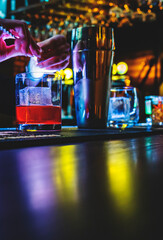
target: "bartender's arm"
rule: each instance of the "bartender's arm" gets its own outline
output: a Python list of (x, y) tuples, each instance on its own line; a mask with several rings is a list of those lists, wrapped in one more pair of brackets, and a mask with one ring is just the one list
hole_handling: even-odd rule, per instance
[[(41, 42), (37, 43), (33, 40), (32, 36), (31, 36), (26, 23), (20, 20), (0, 19), (0, 62), (4, 61), (10, 58), (17, 56), (26, 56), (30, 57), (35, 56), (38, 60), (38, 67), (49, 70), (58, 70), (67, 66), (69, 62), (70, 57), (69, 50), (69, 45), (66, 41), (65, 37), (61, 35), (58, 35)], [(7, 47), (5, 40), (11, 38), (15, 39), (13, 44)]]

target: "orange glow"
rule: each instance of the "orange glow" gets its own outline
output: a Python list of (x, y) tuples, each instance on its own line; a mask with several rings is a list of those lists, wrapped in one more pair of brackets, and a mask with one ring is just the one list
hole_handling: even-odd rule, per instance
[(149, 5), (149, 8), (153, 8), (153, 5)]
[(97, 1), (97, 4), (103, 4), (105, 3), (101, 0)]
[(80, 13), (80, 18), (82, 19), (86, 18), (81, 14)]
[(59, 26), (63, 26), (64, 25), (64, 21), (60, 21)]
[[(161, 64), (159, 60), (157, 64), (158, 65), (153, 65), (150, 70), (150, 62), (154, 57), (149, 51), (149, 54), (145, 54), (134, 59), (125, 59), (128, 65), (128, 74), (134, 83), (137, 85), (141, 84), (141, 83), (145, 77), (146, 79), (145, 86), (149, 86), (153, 85), (155, 81), (155, 77), (156, 77), (159, 79), (160, 79), (161, 73)], [(156, 70), (157, 67), (157, 71)], [(157, 72), (157, 76), (156, 75)]]
[(49, 11), (50, 14), (54, 13), (54, 11), (55, 10), (51, 9)]
[(51, 19), (47, 24), (47, 25), (51, 25), (53, 22)]
[(130, 80), (128, 76), (127, 76), (125, 80), (125, 84), (126, 86), (130, 86), (131, 81)]
[(34, 15), (36, 19), (39, 19), (39, 15), (37, 14)]
[(115, 5), (113, 3), (109, 3), (109, 7), (110, 5), (111, 7)]
[(48, 16), (48, 19), (51, 20), (52, 20), (52, 16)]
[(98, 12), (100, 10), (98, 8), (94, 8), (93, 11), (94, 12)]
[(137, 8), (137, 12), (140, 13), (141, 13), (141, 12), (140, 8)]
[(103, 15), (104, 14), (104, 10), (100, 10), (100, 14)]
[(31, 18), (31, 14), (29, 13), (26, 15), (30, 18)]
[(125, 4), (124, 7), (126, 10), (129, 10), (129, 8), (127, 4)]

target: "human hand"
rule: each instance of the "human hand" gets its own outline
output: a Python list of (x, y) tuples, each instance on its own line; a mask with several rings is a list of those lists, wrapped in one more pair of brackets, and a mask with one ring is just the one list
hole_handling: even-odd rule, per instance
[(38, 60), (38, 62), (37, 66), (40, 68), (48, 70), (56, 71), (67, 67), (69, 63), (70, 57), (70, 52), (69, 54), (70, 46), (66, 41), (66, 38), (62, 35), (57, 35), (55, 36), (50, 38), (38, 43), (38, 44), (41, 49), (41, 57), (36, 59)]
[(83, 71), (83, 68), (85, 64), (85, 57), (82, 56), (84, 56), (83, 51), (85, 48), (86, 50), (86, 47), (83, 41), (81, 40), (79, 41), (78, 41), (73, 50), (73, 67), (75, 72)]
[[(27, 24), (25, 22), (18, 20), (4, 19), (0, 19), (0, 25), (8, 31), (9, 32), (5, 32), (1, 30), (0, 31), (0, 62), (16, 56), (28, 56), (30, 57), (34, 55), (35, 56), (39, 57), (40, 55), (40, 48), (33, 39), (29, 32)], [(5, 39), (15, 39), (14, 44), (7, 46)]]

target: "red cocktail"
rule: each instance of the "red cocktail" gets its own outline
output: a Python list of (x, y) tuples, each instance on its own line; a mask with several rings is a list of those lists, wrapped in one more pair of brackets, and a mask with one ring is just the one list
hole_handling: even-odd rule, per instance
[(26, 130), (30, 129), (41, 130), (52, 130), (61, 128), (61, 110), (62, 88), (62, 76), (58, 74), (47, 74), (39, 75), (31, 73), (23, 73), (16, 75), (16, 122), (20, 130)]
[(16, 119), (17, 123), (22, 124), (61, 124), (61, 107), (59, 106), (16, 106)]

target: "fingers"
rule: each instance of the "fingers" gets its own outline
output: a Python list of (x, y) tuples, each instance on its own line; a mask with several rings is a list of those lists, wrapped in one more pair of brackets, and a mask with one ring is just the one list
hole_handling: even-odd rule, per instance
[(19, 52), (15, 50), (15, 46), (13, 45), (9, 45), (11, 46), (6, 46), (6, 52), (4, 56), (1, 54), (0, 55), (0, 62), (8, 59), (12, 57), (21, 56), (23, 56), (23, 53), (21, 52)]
[(0, 62), (4, 60), (5, 59), (7, 54), (7, 49), (6, 51), (7, 47), (5, 41), (2, 39), (0, 39)]
[(51, 70), (58, 71), (65, 68), (69, 65), (69, 60), (65, 60), (64, 62), (54, 65), (50, 67), (46, 68), (46, 70)]
[(41, 57), (40, 48), (33, 39), (32, 37), (31, 39), (31, 43), (29, 48), (30, 52), (29, 50), (28, 53), (31, 52), (32, 54), (33, 55), (37, 57)]
[(15, 42), (15, 46), (16, 50), (22, 49), (21, 50), (24, 55), (27, 55), (28, 51), (31, 41), (30, 34), (28, 30), (27, 24), (24, 22), (19, 22), (21, 23), (16, 22), (15, 31), (18, 33), (19, 37)]
[(41, 56), (42, 57), (38, 58), (38, 62), (41, 62), (45, 60), (54, 56), (58, 56), (62, 54), (63, 53), (68, 53), (70, 49), (70, 45), (67, 43), (64, 45), (62, 45), (57, 48), (53, 49), (49, 49), (48, 51), (42, 51)]
[(21, 45), (21, 50), (24, 54), (29, 56), (31, 52), (31, 56), (33, 55), (39, 57), (40, 55), (40, 48), (36, 43), (31, 36), (26, 23), (24, 23), (23, 22), (21, 30), (20, 28), (19, 30), (19, 34), (20, 38), (17, 40), (16, 41), (17, 47), (20, 47)]
[(23, 26), (22, 30), (24, 35), (22, 38), (22, 42), (21, 40), (22, 46), (22, 50), (24, 54), (27, 54), (29, 49), (29, 47), (31, 43), (30, 33), (29, 33), (27, 25), (24, 23)]
[(40, 43), (39, 44), (42, 50), (41, 56), (42, 57), (38, 58), (38, 64), (37, 66), (41, 68), (45, 68), (47, 70), (55, 70), (59, 68), (67, 66), (69, 64), (70, 56), (70, 52), (69, 54), (70, 49), (70, 45), (66, 42), (66, 38), (65, 37), (61, 35), (57, 35), (57, 36), (51, 38), (44, 41)]
[(57, 35), (55, 36), (50, 38), (43, 41), (37, 44), (42, 48), (42, 50), (46, 52), (48, 49), (53, 49), (57, 48), (62, 45), (65, 45), (66, 44), (66, 40), (65, 36), (61, 35)]
[(39, 57), (38, 60), (38, 64), (37, 66), (41, 68), (49, 68), (51, 69), (56, 68), (56, 65), (61, 65), (66, 61), (70, 62), (69, 61), (70, 57), (69, 49), (70, 51), (70, 45), (66, 42), (66, 38), (65, 37), (61, 35), (57, 35), (57, 36), (51, 38), (44, 41), (40, 43), (39, 44), (42, 50), (40, 59)]
[[(3, 60), (13, 57), (18, 56), (23, 56), (23, 55), (31, 57), (32, 56), (40, 57), (40, 48), (37, 44), (33, 39), (29, 32), (27, 24), (23, 21), (19, 20), (3, 19), (0, 19), (0, 23), (6, 31), (5, 32), (1, 30), (0, 33), (0, 40), (3, 41), (9, 38), (15, 39), (14, 43), (11, 47), (7, 47), (7, 46), (3, 48), (3, 52), (5, 52), (5, 54), (3, 54)], [(2, 61), (2, 51), (0, 51), (0, 61)], [(1, 45), (0, 47), (1, 49)]]
[(28, 25), (23, 21), (19, 20), (3, 19), (2, 23), (5, 28), (14, 36), (15, 36), (15, 50), (19, 51), (20, 52), (24, 55), (30, 55), (30, 56), (34, 55), (38, 57), (39, 55), (40, 57), (40, 48), (33, 39), (28, 29)]
[(47, 68), (51, 67), (52, 68), (56, 66), (54, 65), (61, 64), (65, 61), (69, 61), (70, 57), (70, 54), (68, 53), (64, 53), (58, 56), (54, 56), (48, 59), (38, 63), (37, 66), (41, 68)]

